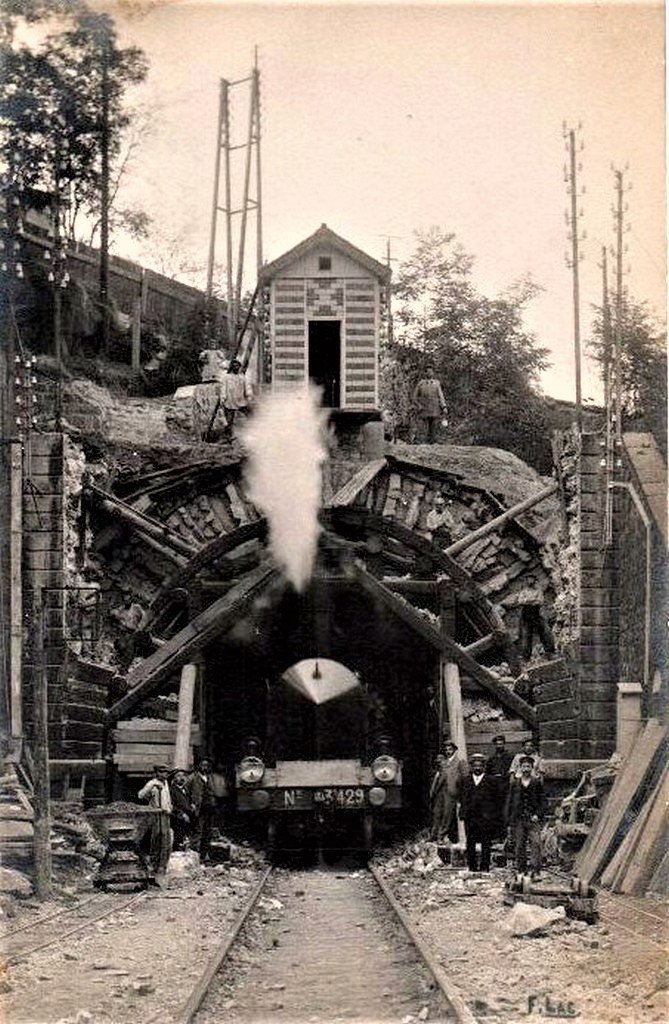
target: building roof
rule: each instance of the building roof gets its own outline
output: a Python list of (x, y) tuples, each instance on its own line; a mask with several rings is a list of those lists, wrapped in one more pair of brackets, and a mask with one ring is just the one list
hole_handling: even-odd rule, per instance
[(357, 262), (383, 283), (387, 283), (391, 273), (390, 268), (370, 256), (328, 228), (326, 224), (322, 224), (313, 234), (275, 260), (265, 265), (260, 273), (261, 280), (268, 280), (297, 260), (315, 249), (329, 247)]

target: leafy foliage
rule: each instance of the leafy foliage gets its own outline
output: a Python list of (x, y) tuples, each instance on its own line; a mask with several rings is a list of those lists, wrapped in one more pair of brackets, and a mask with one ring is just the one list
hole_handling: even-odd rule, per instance
[(483, 296), (472, 283), (473, 258), (463, 250), (453, 235), (434, 228), (427, 232), (416, 234), (416, 250), (400, 268), (394, 290), (395, 340), (382, 354), (381, 375), (384, 406), (394, 411), (400, 436), (413, 437), (416, 433), (412, 404), (414, 388), (429, 363), (442, 383), (448, 407), (448, 439), (454, 443), (490, 445), (507, 449), (544, 470), (549, 446), (549, 430), (542, 398), (538, 390), (538, 373), (547, 366), (547, 352), (523, 326), (523, 309), (539, 290), (530, 279), (522, 280), (494, 299)]
[[(667, 365), (666, 334), (647, 302), (640, 302), (628, 297), (623, 301), (620, 334), (622, 405), (624, 424), (637, 430), (645, 429), (653, 432), (666, 455), (667, 445)], [(615, 334), (615, 314), (612, 318), (611, 335), (608, 353), (604, 333), (602, 307), (596, 307), (592, 328), (592, 336), (588, 343), (588, 347), (603, 369), (607, 361), (613, 366), (613, 338)]]
[[(148, 68), (144, 56), (138, 48), (119, 48), (111, 17), (93, 12), (82, 2), (73, 3), (2, 0), (2, 32), (0, 50), (3, 72), (0, 88), (0, 137), (11, 190), (20, 193), (33, 189), (41, 190), (71, 212), (96, 210), (100, 194), (102, 138), (107, 134), (111, 162), (119, 156), (122, 135), (130, 120), (122, 99), (128, 86), (142, 81)], [(21, 24), (33, 23), (32, 31), (23, 42), (18, 30)]]

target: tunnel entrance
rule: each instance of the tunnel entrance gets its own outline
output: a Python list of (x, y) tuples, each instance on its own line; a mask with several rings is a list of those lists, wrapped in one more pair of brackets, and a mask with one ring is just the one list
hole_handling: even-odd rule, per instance
[(234, 766), (243, 755), (248, 738), (257, 738), (272, 756), (271, 724), (268, 713), (271, 693), (285, 671), (304, 658), (321, 658), (343, 663), (358, 676), (366, 701), (368, 743), (372, 749), (381, 736), (388, 738), (393, 754), (403, 763), (402, 821), (415, 826), (426, 821), (431, 757), (437, 743), (438, 724), (433, 691), (437, 670), (435, 652), (405, 625), (387, 614), (351, 580), (316, 577), (303, 595), (287, 589), (275, 601), (253, 611), (224, 637), (211, 644), (206, 651), (203, 696), (203, 736), (206, 752), (225, 769), (229, 778), (234, 778)]

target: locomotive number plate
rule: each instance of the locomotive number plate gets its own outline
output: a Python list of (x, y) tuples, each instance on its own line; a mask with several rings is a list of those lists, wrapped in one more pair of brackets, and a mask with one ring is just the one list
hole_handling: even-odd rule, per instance
[(315, 804), (339, 807), (357, 807), (363, 805), (365, 801), (365, 794), (363, 788), (334, 788), (318, 789), (314, 791), (313, 798)]

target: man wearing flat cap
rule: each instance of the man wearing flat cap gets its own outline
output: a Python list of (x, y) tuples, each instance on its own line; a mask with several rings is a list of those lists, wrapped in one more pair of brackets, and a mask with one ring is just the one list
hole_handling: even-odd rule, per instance
[(516, 870), (524, 874), (528, 865), (528, 854), (527, 850), (529, 844), (529, 865), (532, 878), (537, 877), (540, 871), (542, 855), (541, 844), (541, 824), (545, 811), (543, 784), (540, 778), (533, 774), (534, 764), (531, 754), (521, 754), (519, 758), (519, 776), (511, 779), (507, 805), (507, 819), (511, 832)]
[(430, 793), (432, 808), (432, 827), (431, 836), (434, 841), (438, 842), (445, 838), (457, 838), (453, 833), (453, 826), (456, 820), (456, 807), (461, 794), (462, 784), (468, 773), (467, 765), (459, 755), (455, 743), (449, 740), (444, 743), (443, 754), (437, 758), (437, 768), (431, 784)]
[(148, 801), (150, 806), (155, 811), (152, 816), (151, 833), (150, 862), (155, 875), (164, 875), (168, 863), (171, 850), (171, 839), (170, 816), (172, 812), (172, 803), (168, 781), (170, 769), (164, 765), (155, 765), (153, 776), (139, 792), (139, 799)]
[(498, 794), (498, 800), (495, 830), (494, 838), (504, 839), (506, 835), (505, 807), (510, 783), (510, 772), (513, 756), (506, 748), (506, 740), (504, 734), (497, 734), (492, 739), (493, 749), (486, 763), (486, 773), (496, 786)]
[[(498, 791), (495, 783), (486, 771), (486, 757), (480, 753), (474, 753), (470, 758), (471, 773), (462, 783), (460, 815), (465, 825), (467, 862), (470, 872), (486, 872), (490, 871), (491, 847), (492, 841), (498, 822)], [(480, 844), (480, 860), (476, 848)]]

